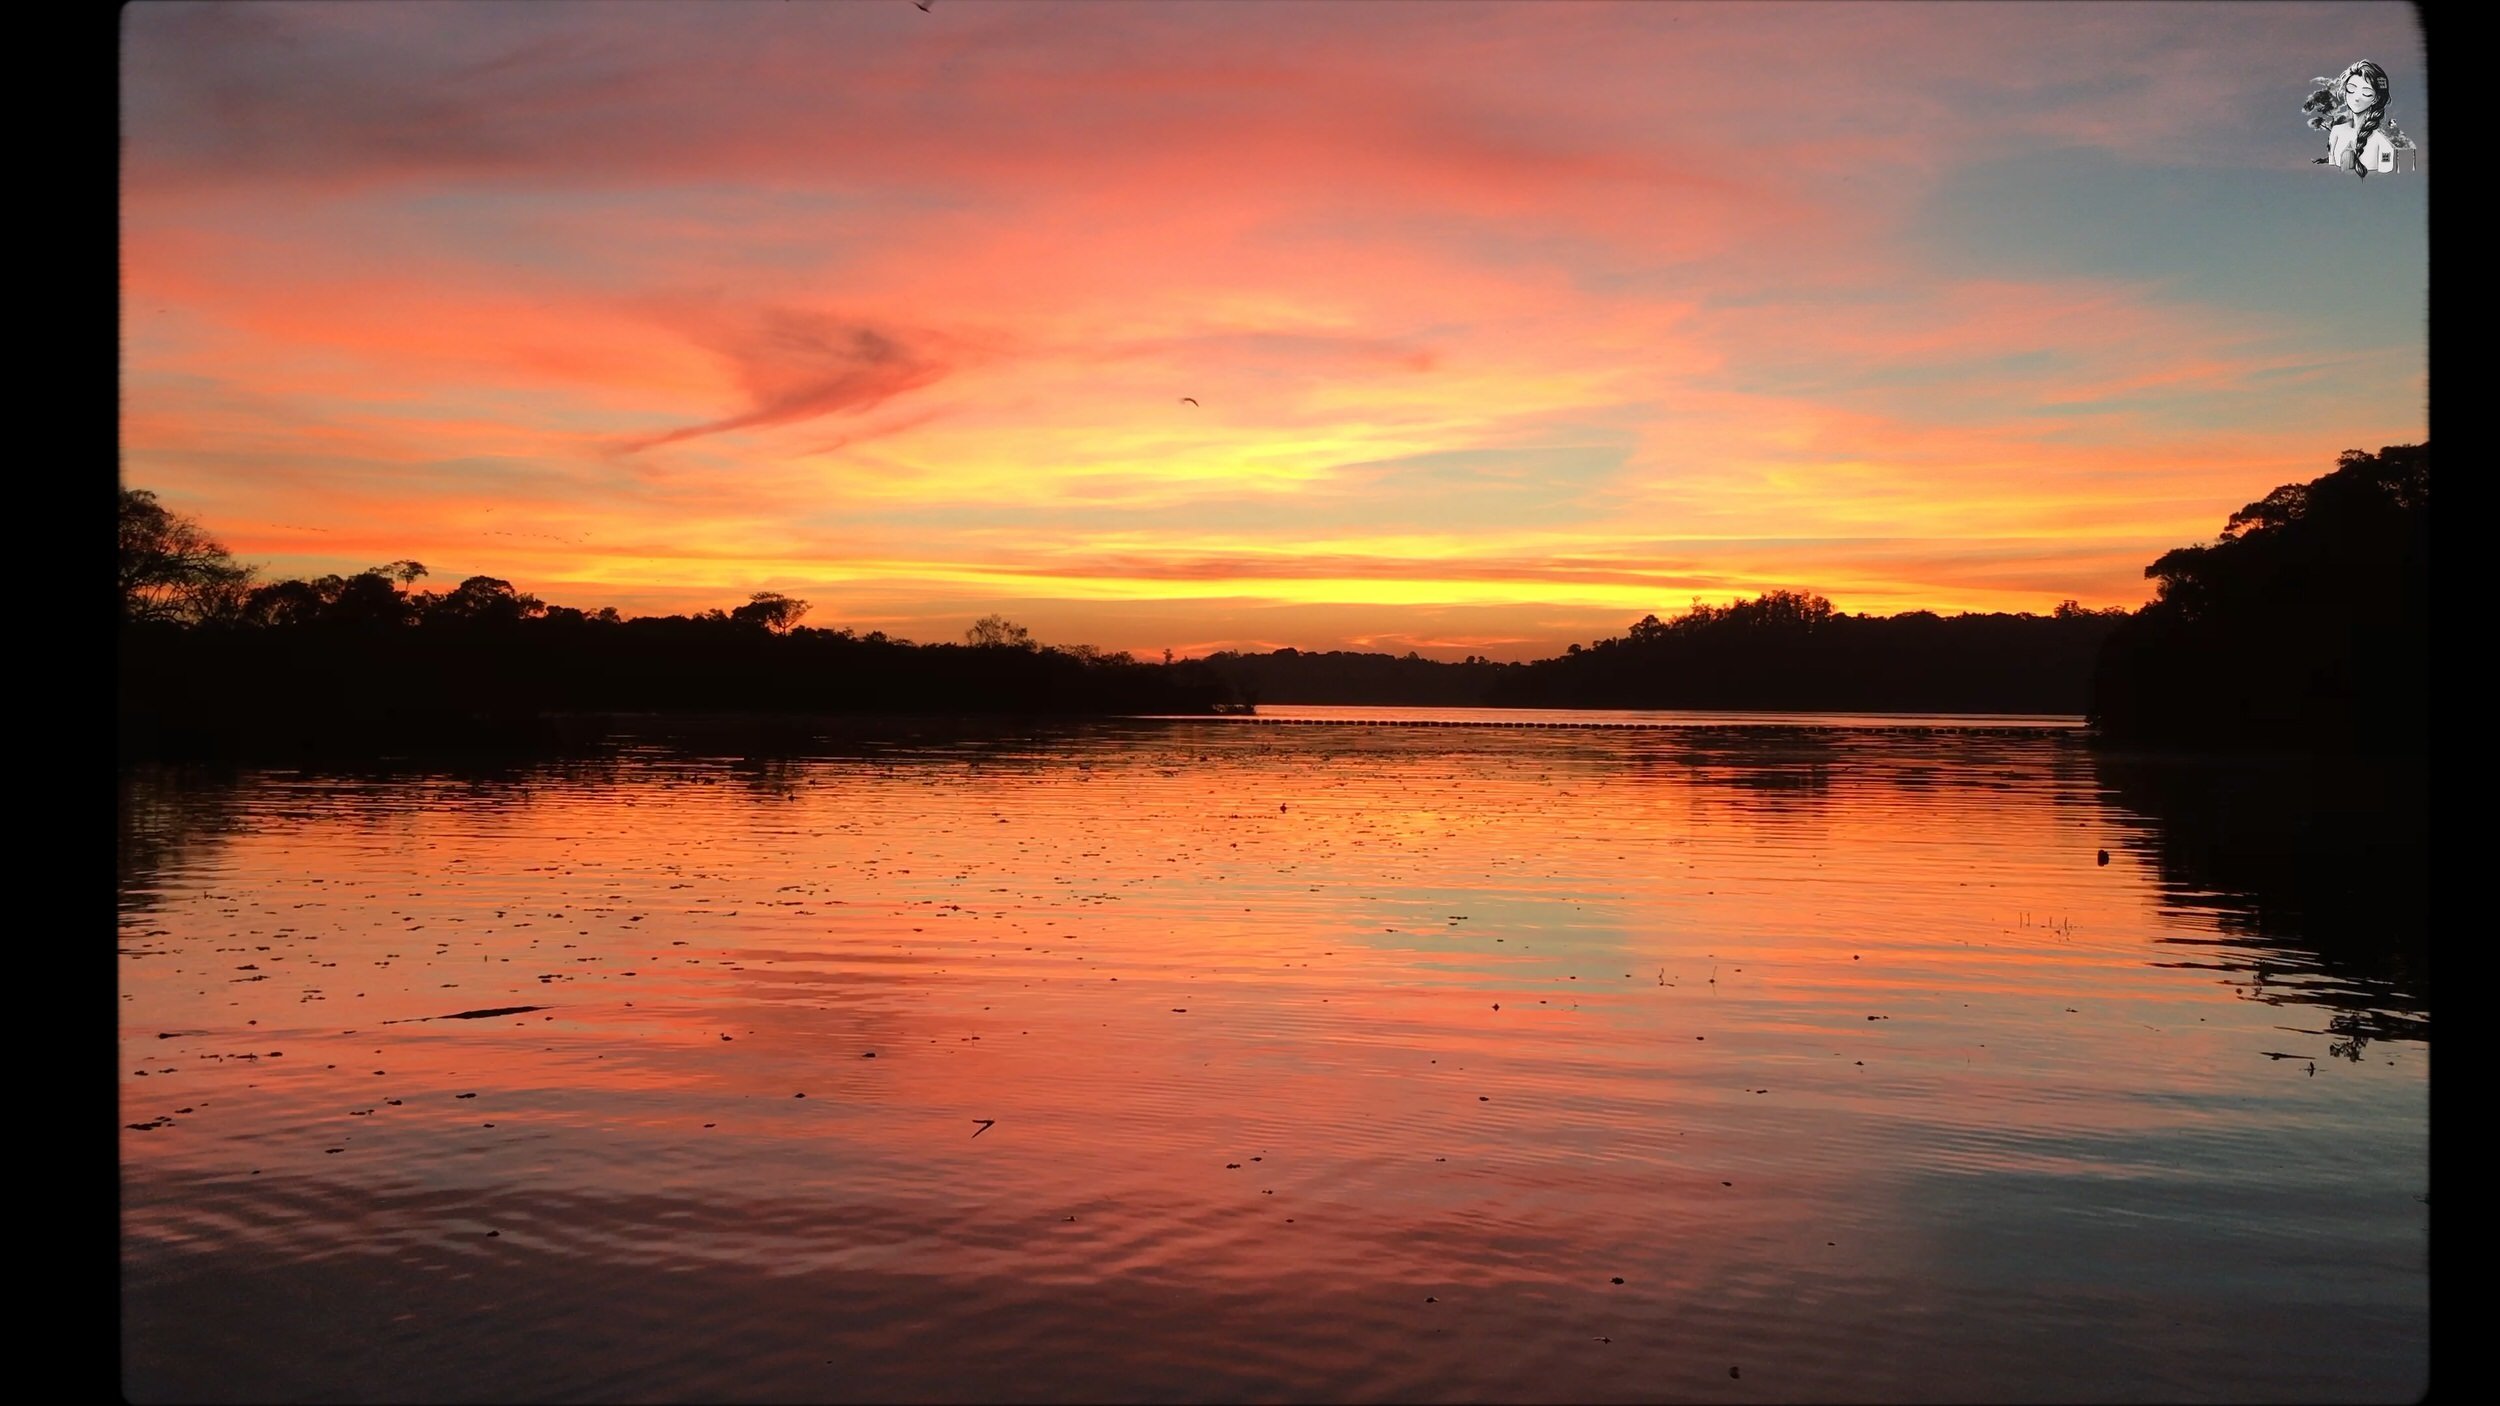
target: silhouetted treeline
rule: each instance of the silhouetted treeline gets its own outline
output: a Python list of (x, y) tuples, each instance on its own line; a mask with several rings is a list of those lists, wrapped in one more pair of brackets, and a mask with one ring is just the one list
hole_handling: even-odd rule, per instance
[(1233, 695), (1203, 663), (1149, 664), (1087, 646), (1043, 648), (1021, 627), (993, 615), (973, 624), (963, 644), (918, 645), (872, 633), (802, 627), (808, 603), (766, 591), (733, 610), (622, 620), (616, 611), (551, 607), (495, 577), (473, 576), (446, 593), (412, 589), (426, 568), (406, 560), (353, 575), (259, 583), (191, 522), (139, 491), (122, 494), (119, 721), (128, 756), (284, 751), (352, 753), (424, 749), (541, 748), (596, 736), (595, 714), (645, 712), (1057, 715), (1213, 712)]
[(1038, 648), (914, 644), (801, 627), (782, 634), (724, 619), (667, 617), (605, 622), (565, 615), (473, 625), (132, 626), (124, 630), (120, 710), (126, 749), (143, 754), (267, 750), (357, 751), (372, 747), (531, 747), (587, 739), (578, 715), (624, 712), (708, 712), (1045, 715), (1212, 712), (1229, 694), (1203, 666), (1145, 664)]
[(560, 715), (661, 711), (1030, 714), (1209, 712), (1229, 695), (1201, 664), (1160, 665), (1015, 646), (924, 645), (800, 626), (785, 633), (725, 618), (667, 617), (607, 621), (551, 612), (534, 619), (382, 626), (323, 622), (265, 627), (134, 625), (124, 631), (121, 694), (125, 744), (135, 752), (185, 752), (295, 744), (311, 750), (355, 750), (364, 745), (538, 745), (567, 739)]
[(1247, 702), (1279, 704), (1349, 704), (1463, 707), (1486, 705), (1495, 681), (1506, 672), (1523, 666), (1474, 658), (1456, 663), (1426, 659), (1412, 652), (1404, 656), (1343, 651), (1319, 652), (1285, 648), (1262, 654), (1221, 651), (1206, 657), (1206, 663)]
[(1887, 617), (1838, 613), (1822, 597), (1795, 591), (1777, 591), (1724, 607), (1698, 605), (1670, 622), (1649, 615), (1621, 636), (1501, 673), (1485, 700), (1500, 705), (1565, 707), (2079, 713), (2085, 709), (2094, 657), (2126, 612), (2085, 610), (2069, 600), (2049, 615), (1909, 613)]
[(494, 577), (474, 576), (443, 593), (415, 588), (426, 568), (405, 560), (353, 575), (259, 583), (192, 522), (139, 490), (122, 493), (120, 579), (124, 744), (141, 751), (195, 749), (223, 739), (304, 743), (546, 741), (562, 715), (622, 711), (947, 714), (1208, 713), (1242, 702), (1646, 708), (2085, 713), (2112, 739), (2198, 745), (2419, 746), (2427, 713), (2427, 445), (2347, 455), (2335, 474), (2282, 489), (2235, 515), (2217, 543), (2173, 551), (2148, 569), (2161, 597), (2137, 616), (2065, 603), (2049, 614), (1849, 615), (1813, 594), (1789, 591), (1637, 622), (1625, 634), (1524, 665), (1291, 649), (1154, 665), (1084, 647), (1043, 648), (1021, 627), (992, 615), (966, 631), (966, 644), (927, 645), (800, 625), (808, 603), (765, 591), (732, 610), (640, 620), (546, 604)]
[(2104, 740), (2155, 745), (2312, 751), (2414, 750), (2426, 746), (2429, 717), (2427, 443), (2343, 453), (2337, 470), (2308, 483), (2283, 486), (2232, 516), (2217, 541), (2168, 552), (2145, 571), (2158, 585), (2158, 597), (2108, 640), (2095, 673), (2090, 715)]

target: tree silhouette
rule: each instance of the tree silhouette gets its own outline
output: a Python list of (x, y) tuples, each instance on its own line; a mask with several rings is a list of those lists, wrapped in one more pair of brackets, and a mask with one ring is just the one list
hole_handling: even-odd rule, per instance
[(510, 624), (542, 614), (546, 608), (536, 596), (518, 592), (507, 580), (480, 575), (466, 579), (453, 591), (433, 603), (426, 613), (427, 621), (482, 625)]
[[(981, 649), (803, 626), (808, 603), (776, 592), (756, 592), (735, 609), (625, 620), (615, 608), (550, 607), (501, 578), (475, 574), (441, 595), (407, 589), (427, 574), (421, 563), (401, 559), (354, 574), (274, 581), (257, 587), (193, 526), (142, 494), (128, 500), (126, 624), (118, 657), (121, 752), (124, 757), (359, 756), (538, 751), (598, 744), (614, 714), (737, 714), (775, 735), (805, 736), (804, 718), (822, 714), (1063, 716), (1214, 713), (1237, 697), (1203, 661), (1154, 666), (1086, 645), (1040, 649), (1021, 625), (990, 615), (967, 634)], [(202, 606), (201, 583), (231, 590), (232, 608)]]
[(789, 597), (777, 592), (754, 592), (748, 603), (730, 611), (732, 621), (765, 628), (777, 634), (788, 633), (810, 609), (808, 601)]
[(225, 547), (208, 536), (193, 518), (164, 508), (152, 491), (124, 489), (119, 494), (118, 584), (120, 618), (126, 623), (163, 622), (193, 624), (232, 617), (244, 606), (252, 570), (234, 561)]
[(1135, 663), (1133, 654), (1127, 651), (1105, 651), (1091, 644), (1051, 646), (1051, 651), (1072, 658), (1089, 665), (1129, 665)]
[(2235, 513), (2213, 542), (2170, 550), (2145, 569), (2158, 598), (2107, 642), (2095, 674), (2091, 716), (2105, 738), (2201, 746), (2353, 750), (2419, 747), (2428, 737), (2428, 448), (2426, 444), (2346, 451), (2333, 472), (2307, 483), (2281, 486)]
[(425, 573), (423, 566), (408, 560), (369, 569), (351, 577), (327, 576), (312, 580), (290, 579), (251, 588), (234, 617), (237, 622), (265, 627), (323, 626), (372, 628), (395, 627), (411, 623), (423, 613), (426, 598), (406, 596), (399, 587)]
[(254, 587), (247, 595), (241, 616), (249, 623), (266, 627), (288, 627), (308, 625), (320, 620), (329, 603), (316, 583), (299, 579), (290, 579)]
[(979, 619), (965, 631), (966, 642), (976, 647), (1030, 650), (1037, 648), (1027, 628), (996, 614), (990, 614)]
[(415, 611), (409, 598), (400, 591), (398, 582), (382, 568), (363, 572), (340, 583), (329, 604), (327, 617), (339, 624), (370, 628), (401, 626), (413, 619)]

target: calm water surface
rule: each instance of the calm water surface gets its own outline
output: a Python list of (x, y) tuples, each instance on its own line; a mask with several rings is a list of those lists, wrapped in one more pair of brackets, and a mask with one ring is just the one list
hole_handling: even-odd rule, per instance
[(125, 774), (121, 802), (120, 1006), (124, 1389), (139, 1400), (2384, 1400), (2413, 1398), (2428, 1378), (2428, 992), (2423, 970), (2304, 941), (2300, 918), (2182, 869), (2168, 824), (2068, 735), (2044, 726), (1460, 729), (1213, 721), (832, 737), (775, 760), (656, 739), (608, 758), (479, 772)]

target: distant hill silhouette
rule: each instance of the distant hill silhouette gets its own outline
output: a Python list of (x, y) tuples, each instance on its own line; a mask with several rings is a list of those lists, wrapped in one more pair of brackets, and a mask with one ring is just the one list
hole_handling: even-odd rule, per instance
[(2305, 484), (2286, 485), (2233, 514), (2217, 541), (2170, 551), (2145, 570), (2158, 585), (2158, 597), (2109, 637), (2094, 671), (2090, 716), (2103, 740), (2124, 744), (2288, 751), (2366, 752), (2423, 749), (2428, 733), (2428, 444), (2346, 451), (2333, 472)]

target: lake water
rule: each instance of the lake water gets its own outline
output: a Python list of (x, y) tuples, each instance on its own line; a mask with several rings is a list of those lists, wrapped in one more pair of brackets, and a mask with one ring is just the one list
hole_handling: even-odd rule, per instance
[(123, 774), (119, 922), (124, 1390), (137, 1400), (1006, 1400), (2007, 1401), (2410, 1400), (2428, 1384), (2428, 967), (2336, 934), (2277, 893), (2237, 889), (2142, 774), (2123, 774), (2046, 721), (1614, 719), (1603, 729), (1367, 726), (1317, 721), (1134, 721), (1048, 729), (854, 728), (754, 757), (726, 740), (642, 738), (610, 757), (479, 770)]

